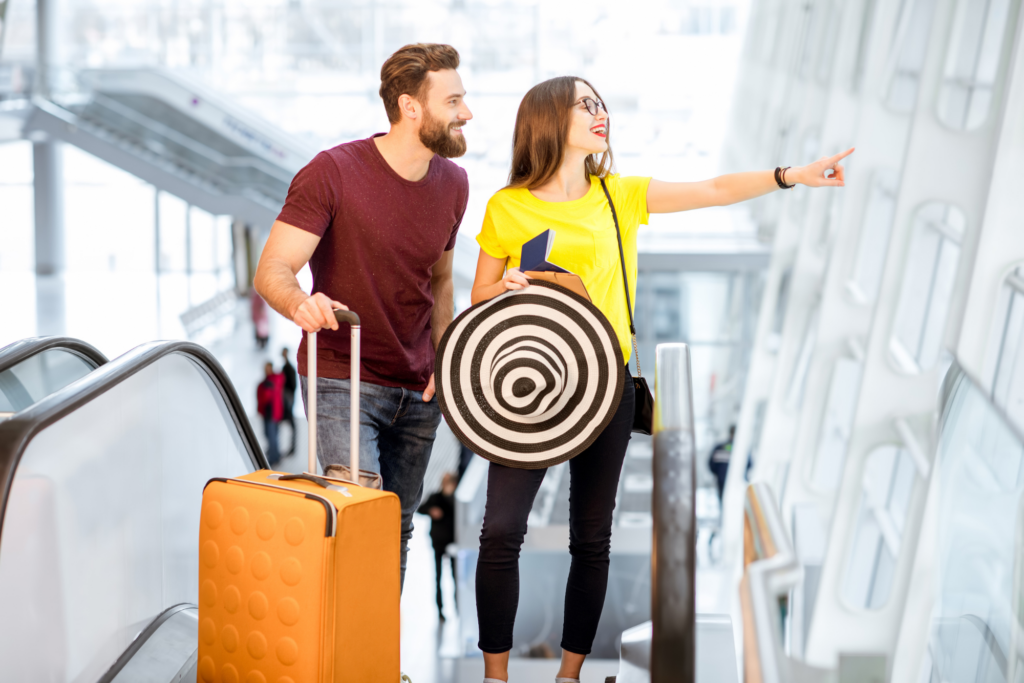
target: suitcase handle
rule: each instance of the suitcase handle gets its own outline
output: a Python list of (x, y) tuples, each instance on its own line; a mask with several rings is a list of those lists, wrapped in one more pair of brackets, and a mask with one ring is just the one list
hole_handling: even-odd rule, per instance
[[(349, 323), (351, 328), (350, 371), (350, 403), (351, 407), (350, 422), (351, 443), (350, 448), (350, 470), (359, 473), (359, 409), (360, 387), (360, 318), (354, 311), (335, 308), (334, 313), (338, 323)], [(309, 332), (308, 337), (307, 360), (307, 415), (309, 428), (308, 445), (308, 474), (316, 477), (317, 461), (316, 418), (317, 414), (317, 373), (316, 369), (317, 351), (317, 332)]]
[(327, 489), (345, 489), (322, 477), (306, 473), (301, 473), (299, 474), (289, 474), (276, 477), (279, 481), (298, 480), (308, 481)]

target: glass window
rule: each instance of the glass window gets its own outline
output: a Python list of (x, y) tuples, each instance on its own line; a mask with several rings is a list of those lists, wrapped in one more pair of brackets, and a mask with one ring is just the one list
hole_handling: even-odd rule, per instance
[(836, 50), (840, 37), (840, 29), (842, 24), (843, 6), (838, 0), (828, 0), (823, 7), (825, 17), (822, 23), (821, 40), (818, 56), (816, 76), (818, 83), (826, 87), (830, 82), (836, 55)]
[(800, 411), (805, 390), (809, 367), (817, 336), (818, 326), (819, 306), (815, 305), (809, 316), (798, 356), (795, 361), (786, 395), (785, 406), (792, 414)]
[(995, 403), (1004, 410), (1017, 425), (1024, 428), (1024, 265), (1014, 270), (1007, 278), (1003, 285), (995, 316), (993, 340), (995, 344), (994, 361), (988, 362), (993, 368), (990, 381), (990, 394)]
[(772, 352), (777, 351), (781, 342), (781, 335), (789, 302), (793, 268), (789, 267), (781, 274), (772, 322), (771, 330), (765, 341), (766, 348)]
[(862, 363), (851, 358), (843, 357), (837, 361), (832, 374), (818, 441), (817, 453), (812, 478), (814, 485), (823, 490), (833, 490), (837, 488), (842, 475), (846, 451), (852, 428), (860, 385)]
[(893, 335), (890, 341), (890, 352), (900, 367), (908, 372), (919, 372), (931, 368), (936, 361), (940, 352), (947, 314), (959, 263), (960, 243), (965, 230), (966, 218), (963, 212), (954, 206), (940, 203), (930, 203), (919, 209), (915, 215), (910, 247), (894, 323)]
[(916, 478), (916, 470), (912, 457), (905, 449), (895, 445), (884, 445), (873, 450), (868, 456), (862, 481), (862, 493), (852, 545), (847, 562), (843, 593), (844, 601), (852, 607), (863, 609), (878, 609), (886, 603), (890, 594), (911, 495)]
[(5, 414), (17, 412), (26, 408), (48, 395), (89, 374), (95, 367), (91, 362), (72, 352), (55, 348), (40, 352), (0, 372), (0, 419)]
[(803, 31), (800, 56), (797, 62), (800, 78), (809, 79), (812, 75), (817, 55), (821, 33), (820, 21), (823, 13), (827, 12), (827, 7), (821, 7), (820, 4), (812, 1), (804, 4), (802, 8), (804, 15), (802, 19)]
[(850, 89), (855, 93), (860, 93), (866, 70), (866, 65), (875, 18), (877, 0), (861, 0), (860, 27), (856, 53), (853, 63), (849, 81)]
[(944, 76), (938, 100), (938, 118), (953, 129), (972, 129), (982, 125), (988, 114), (1000, 60), (1010, 7), (1010, 0), (960, 0), (957, 5), (954, 33), (947, 57)]
[(924, 670), (934, 681), (1019, 681), (1022, 668), (1019, 646), (1020, 631), (1022, 558), (1022, 501), (1024, 497), (1024, 445), (981, 388), (962, 375), (946, 404), (936, 457), (934, 496), (938, 517), (932, 558), (936, 579), (931, 590), (929, 661), (924, 661)]
[(904, 0), (901, 10), (892, 48), (885, 99), (886, 105), (895, 112), (909, 114), (915, 105), (921, 72), (926, 55), (928, 41), (936, 0)]
[(852, 278), (847, 285), (856, 302), (864, 305), (873, 304), (879, 288), (895, 212), (899, 180), (898, 174), (890, 169), (881, 169), (875, 172), (870, 193), (864, 213)]

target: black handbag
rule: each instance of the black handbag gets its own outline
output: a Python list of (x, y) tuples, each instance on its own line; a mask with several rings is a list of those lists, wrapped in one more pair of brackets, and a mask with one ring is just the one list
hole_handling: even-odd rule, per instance
[(601, 177), (600, 181), (610, 207), (615, 225), (623, 279), (631, 332), (636, 360), (637, 376), (631, 377), (633, 383), (635, 395), (634, 414), (632, 432), (647, 435), (653, 435), (654, 399), (646, 381), (642, 376), (639, 361), (639, 355), (627, 279), (625, 269), (624, 255), (616, 210), (604, 179)]

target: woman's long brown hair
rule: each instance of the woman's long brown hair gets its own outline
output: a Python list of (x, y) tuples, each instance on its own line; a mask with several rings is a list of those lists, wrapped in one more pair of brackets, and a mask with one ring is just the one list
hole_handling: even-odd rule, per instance
[[(576, 81), (582, 82), (591, 87), (598, 99), (601, 99), (595, 88), (585, 79), (573, 76), (564, 76), (547, 80), (531, 88), (524, 97), (518, 109), (513, 138), (512, 162), (507, 188), (535, 188), (544, 184), (555, 175), (562, 161), (565, 152), (573, 109), (576, 103)], [(597, 160), (593, 154), (586, 157), (585, 170), (588, 176), (606, 177), (612, 168), (613, 158), (608, 133), (610, 126), (606, 122), (606, 138), (609, 142), (609, 148)]]

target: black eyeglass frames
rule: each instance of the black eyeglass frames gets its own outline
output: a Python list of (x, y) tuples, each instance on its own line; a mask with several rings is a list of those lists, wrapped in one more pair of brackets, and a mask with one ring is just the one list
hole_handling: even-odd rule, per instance
[(582, 104), (592, 116), (597, 116), (599, 110), (604, 111), (607, 115), (608, 111), (607, 108), (603, 102), (589, 97), (584, 97), (576, 103), (578, 104)]

